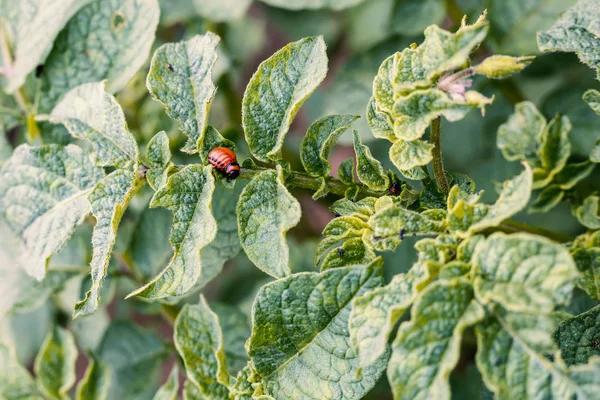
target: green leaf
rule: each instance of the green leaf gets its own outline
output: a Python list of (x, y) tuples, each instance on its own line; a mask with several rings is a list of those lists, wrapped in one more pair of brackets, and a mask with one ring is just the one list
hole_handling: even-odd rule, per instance
[(186, 304), (179, 313), (175, 322), (174, 333), (174, 343), (185, 364), (187, 378), (199, 388), (203, 396), (212, 399), (228, 399), (228, 391), (225, 385), (229, 385), (229, 374), (227, 370), (223, 345), (223, 336), (217, 315), (210, 309), (203, 296), (200, 296), (200, 303), (196, 305)]
[(212, 214), (217, 223), (217, 232), (214, 240), (201, 250), (202, 268), (200, 276), (194, 288), (200, 288), (204, 286), (221, 272), (225, 263), (236, 256), (239, 252), (241, 248), (238, 231), (237, 219), (235, 213), (238, 199), (242, 190), (242, 185), (238, 183), (237, 187), (233, 191), (225, 189), (221, 187), (216, 187), (213, 197), (212, 206)]
[(20, 145), (0, 171), (0, 214), (11, 228), (21, 239), (20, 250), (23, 265), (27, 273), (38, 280), (42, 280), (45, 276), (48, 259), (63, 247), (77, 226), (81, 224), (90, 211), (90, 206), (86, 198), (94, 186), (104, 175), (103, 171), (93, 165), (91, 158), (78, 147), (73, 145), (68, 146), (50, 145), (35, 147)]
[(524, 160), (533, 168), (534, 178), (534, 188), (541, 188), (551, 182), (555, 175), (559, 173), (565, 166), (571, 150), (568, 135), (571, 129), (569, 118), (557, 116), (547, 124), (545, 119), (532, 102), (522, 102), (516, 105), (516, 111), (505, 124), (501, 125), (498, 131), (497, 144), (506, 159), (511, 160)]
[(594, 168), (594, 164), (588, 161), (585, 161), (580, 163), (567, 164), (555, 177), (554, 181), (561, 189), (566, 190), (572, 189), (576, 184), (585, 178), (590, 175)]
[(592, 89), (588, 90), (584, 93), (582, 98), (590, 107), (596, 114), (600, 115), (600, 92), (596, 90)]
[(405, 170), (409, 170), (421, 166), (427, 165), (433, 158), (432, 152), (435, 145), (419, 140), (409, 141), (399, 140), (394, 143), (390, 149), (390, 159), (392, 162), (400, 171)]
[(394, 123), (391, 116), (384, 112), (380, 112), (374, 97), (371, 97), (368, 104), (366, 112), (366, 118), (369, 126), (374, 137), (388, 140), (392, 142), (396, 141), (397, 138), (394, 132)]
[(577, 285), (587, 292), (594, 299), (600, 300), (600, 248), (596, 247), (592, 247), (590, 248), (576, 249), (572, 253), (573, 258), (578, 270), (582, 275)]
[(170, 214), (167, 210), (160, 208), (155, 209), (149, 208), (145, 208), (141, 213), (138, 220), (137, 225), (133, 228), (130, 242), (127, 246), (125, 257), (131, 261), (134, 270), (140, 274), (140, 278), (145, 281), (149, 280), (160, 272), (173, 256), (173, 249), (169, 242), (169, 228), (172, 222)]
[(533, 202), (530, 207), (528, 211), (530, 213), (545, 213), (549, 211), (560, 203), (564, 196), (564, 191), (557, 185), (549, 185), (540, 192), (538, 196)]
[[(564, 181), (569, 179), (565, 176), (558, 176), (566, 165), (571, 152), (571, 147), (568, 136), (572, 127), (568, 118), (558, 115), (548, 123), (532, 102), (522, 102), (516, 105), (516, 111), (505, 124), (501, 125), (498, 131), (497, 144), (506, 159), (511, 160), (524, 160), (532, 167), (534, 176), (533, 188), (543, 188), (555, 179)], [(575, 171), (570, 170), (566, 174), (571, 174)], [(547, 199), (553, 196), (544, 195)], [(536, 206), (535, 208), (543, 209), (545, 208)]]
[(172, 369), (167, 381), (162, 385), (154, 396), (152, 400), (177, 400), (177, 395), (179, 388), (179, 370), (176, 363)]
[(185, 380), (183, 390), (183, 399), (186, 400), (201, 400), (203, 399), (202, 395), (199, 390), (199, 388), (189, 380)]
[(337, 171), (338, 179), (347, 185), (351, 185), (355, 183), (354, 172), (354, 158), (350, 157), (342, 162), (339, 166)]
[(40, 112), (49, 112), (65, 93), (84, 83), (96, 82), (106, 79), (108, 93), (114, 93), (124, 88), (127, 83), (144, 64), (148, 57), (159, 18), (159, 7), (157, 0), (110, 0), (108, 1), (95, 1), (80, 10), (69, 22), (57, 38), (51, 51), (44, 63), (44, 68), (41, 77)]
[(70, 332), (60, 327), (54, 327), (47, 335), (35, 360), (34, 369), (40, 389), (45, 395), (51, 398), (60, 400), (66, 398), (69, 390), (75, 382), (75, 364), (77, 357), (77, 349), (73, 338)]
[(183, 295), (195, 286), (202, 273), (202, 267), (200, 251), (213, 241), (217, 232), (217, 225), (211, 209), (214, 186), (214, 179), (211, 172), (212, 166), (188, 165), (177, 173), (169, 177), (167, 184), (155, 193), (149, 207), (163, 207), (169, 209), (173, 214), (173, 223), (170, 237), (170, 241), (174, 250), (174, 254), (169, 263), (154, 279), (144, 286), (131, 293), (127, 297), (136, 296), (152, 299)]
[[(461, 97), (452, 97), (452, 93), (436, 88), (421, 90), (416, 90), (395, 100), (392, 110), (395, 120), (394, 129), (395, 135), (400, 139), (409, 140), (414, 140), (420, 138), (424, 133), (433, 120), (440, 116), (444, 116), (448, 121), (453, 122), (463, 119), (470, 110), (476, 107), (481, 108), (483, 114), (484, 107), (492, 102), (493, 99), (484, 96), (474, 91), (468, 91)], [(442, 89), (443, 77), (438, 86)]]
[(595, 23), (600, 17), (600, 5), (594, 0), (579, 0), (576, 4), (565, 12), (561, 14), (557, 21), (547, 30), (537, 33), (538, 48), (542, 51), (559, 51), (576, 52), (581, 62), (596, 70), (596, 78), (600, 80), (600, 54), (598, 49), (600, 48), (600, 27)]
[(80, 139), (85, 139), (91, 142), (94, 149), (94, 158), (97, 166), (113, 166), (119, 168), (127, 168), (137, 164), (138, 156), (138, 149), (133, 135), (127, 130), (127, 126), (122, 109), (113, 96), (105, 92), (105, 82), (83, 84), (69, 91), (56, 106), (49, 116), (39, 116), (40, 121), (46, 119), (55, 124), (62, 123), (73, 136)]
[(537, 32), (549, 28), (560, 14), (577, 1), (575, 0), (558, 1), (554, 0), (532, 0), (528, 1), (514, 0), (507, 0), (503, 1), (495, 1), (490, 3), (491, 36), (490, 43), (497, 52), (504, 52), (514, 55), (533, 54), (538, 53), (538, 45), (535, 39)]
[(214, 312), (218, 317), (223, 335), (223, 346), (226, 360), (227, 368), (232, 375), (236, 374), (246, 366), (248, 359), (246, 351), (244, 346), (246, 341), (250, 336), (251, 330), (250, 323), (247, 316), (238, 307), (224, 304), (217, 303), (212, 306)]
[(323, 80), (327, 72), (327, 58), (324, 40), (320, 37), (308, 37), (287, 45), (262, 63), (250, 80), (244, 95), (242, 103), (242, 121), (247, 143), (253, 156), (261, 161), (266, 162), (279, 159), (284, 139), (291, 123), (302, 104)]
[[(539, 150), (539, 156), (541, 160), (541, 164), (543, 169), (544, 183), (549, 181), (564, 168), (571, 151), (568, 135), (571, 129), (570, 120), (566, 117), (555, 116), (547, 125), (542, 134), (541, 146)], [(539, 172), (535, 168), (534, 173), (536, 183), (534, 187), (539, 187), (540, 185), (538, 176)]]
[(581, 224), (590, 229), (596, 230), (600, 228), (600, 196), (591, 195), (584, 199), (583, 204), (574, 209), (574, 214), (577, 218)]
[(67, 22), (80, 9), (92, 0), (24, 0), (15, 5), (17, 10), (15, 21), (8, 20), (16, 26), (14, 41), (15, 41), (14, 62), (7, 77), (6, 91), (11, 94), (24, 85), (27, 75), (35, 69), (37, 65), (42, 63), (48, 54), (56, 37)]
[(516, 104), (515, 108), (515, 112), (509, 117), (508, 121), (498, 128), (497, 145), (502, 152), (505, 158), (510, 161), (520, 160), (527, 161), (530, 165), (535, 165), (537, 161), (537, 154), (546, 121), (544, 117), (532, 102), (527, 101)]
[(154, 136), (149, 142), (147, 148), (148, 171), (146, 173), (146, 178), (149, 184), (155, 191), (157, 190), (166, 184), (171, 160), (171, 154), (169, 146), (169, 139), (167, 135), (163, 130)]
[(155, 393), (155, 387), (152, 383), (158, 367), (167, 354), (164, 343), (152, 333), (142, 330), (130, 322), (126, 321), (115, 321), (108, 329), (100, 346), (98, 354), (111, 371), (109, 399), (148, 399)]
[(373, 197), (367, 197), (355, 202), (345, 198), (340, 199), (333, 203), (329, 210), (342, 216), (352, 216), (368, 220), (370, 216), (374, 214), (375, 210), (375, 204), (377, 199)]
[(590, 358), (594, 356), (600, 356), (600, 346), (598, 345), (600, 341), (600, 306), (597, 306), (586, 312), (561, 322), (556, 330), (552, 335), (554, 340), (561, 350), (562, 357), (567, 365), (572, 365), (587, 364)]
[(117, 231), (122, 217), (132, 197), (139, 187), (140, 182), (136, 181), (135, 173), (124, 170), (116, 170), (97, 184), (88, 197), (93, 214), (96, 219), (96, 224), (94, 228), (92, 237), (93, 253), (90, 265), (91, 269), (92, 283), (91, 289), (86, 293), (85, 298), (75, 305), (73, 317), (91, 314), (98, 309), (100, 302), (100, 289), (106, 273), (116, 239)]
[(492, 316), (476, 326), (475, 330), (478, 342), (476, 360), (487, 387), (495, 393), (495, 397), (499, 399), (532, 398), (562, 398), (587, 399), (596, 397), (600, 386), (600, 364), (596, 362), (584, 366), (567, 368), (559, 357), (554, 357), (554, 362), (547, 358), (555, 352), (555, 347), (549, 334), (555, 327), (554, 319), (538, 312), (531, 314), (509, 313), (497, 308)]
[(252, 396), (254, 392), (254, 389), (252, 383), (255, 379), (255, 372), (252, 367), (252, 365), (249, 361), (248, 363), (238, 374), (233, 384), (230, 388), (230, 399), (235, 400), (252, 400)]
[(477, 203), (481, 194), (477, 195), (468, 195), (461, 191), (457, 184), (452, 188), (448, 196), (448, 227), (458, 235), (465, 238), (473, 234), (498, 225), (502, 222), (525, 208), (530, 198), (533, 178), (531, 168), (525, 164), (525, 171), (511, 180), (504, 182), (502, 191), (496, 203), (492, 205), (481, 204)]
[(0, 374), (0, 397), (7, 399), (22, 399), (41, 400), (44, 398), (38, 392), (35, 384), (27, 369), (20, 365), (15, 354), (14, 350), (5, 345), (0, 343), (0, 370), (2, 370), (2, 374)]
[(201, 16), (213, 22), (225, 22), (237, 20), (243, 17), (251, 4), (253, 0), (194, 0), (194, 3), (197, 13)]
[(333, 269), (320, 273), (300, 273), (267, 284), (261, 288), (255, 300), (253, 308), (253, 331), (247, 347), (251, 360), (262, 379), (260, 386), (263, 393), (278, 399), (360, 399), (374, 386), (385, 367), (385, 357), (381, 358), (358, 374), (360, 367), (358, 357), (349, 345), (348, 317), (353, 299), (381, 285), (382, 263), (379, 259), (367, 267), (362, 265)]
[(482, 319), (485, 314), (483, 308), (475, 301), (472, 287), (468, 281), (460, 279), (451, 281), (442, 281), (431, 284), (420, 295), (412, 309), (411, 321), (402, 324), (392, 345), (392, 354), (388, 368), (388, 378), (396, 398), (417, 398), (450, 399), (449, 375), (459, 360), (462, 335), (465, 329)]
[(478, 245), (473, 256), (475, 295), (482, 304), (493, 302), (500, 304), (509, 311), (534, 313), (536, 312), (549, 313), (559, 304), (565, 304), (569, 298), (575, 282), (579, 275), (573, 259), (564, 247), (545, 238), (528, 234), (516, 234), (508, 235), (497, 233), (489, 237), (482, 243)]
[(376, 212), (369, 220), (369, 225), (373, 231), (372, 236), (372, 242), (377, 250), (390, 249), (396, 248), (402, 241), (405, 235), (410, 236), (436, 235), (445, 231), (446, 227), (446, 214), (444, 210), (430, 210), (420, 213), (406, 209), (400, 204), (395, 202), (391, 205)]
[(416, 263), (407, 274), (397, 274), (388, 285), (373, 290), (353, 300), (349, 321), (350, 342), (353, 348), (358, 354), (360, 358), (360, 366), (366, 367), (372, 364), (380, 357), (386, 353), (388, 340), (395, 325), (416, 298), (418, 294), (432, 278), (429, 263)]
[(315, 265), (322, 271), (333, 268), (338, 268), (358, 264), (371, 262), (376, 256), (372, 249), (367, 245), (363, 239), (363, 232), (349, 231), (342, 235), (329, 237), (320, 242), (316, 250), (315, 259)]
[(292, 10), (307, 9), (314, 9), (329, 8), (335, 10), (340, 10), (346, 8), (351, 7), (360, 3), (365, 0), (300, 0), (291, 2), (284, 0), (260, 0), (269, 5)]
[(202, 143), (207, 125), (208, 116), (212, 100), (216, 89), (212, 81), (211, 72), (217, 57), (216, 48), (219, 42), (219, 37), (211, 32), (201, 35), (197, 35), (185, 42), (164, 44), (155, 51), (147, 78), (147, 87), (154, 98), (164, 104), (168, 115), (181, 123), (180, 128), (189, 139), (181, 150), (189, 154), (197, 153)]
[(516, 57), (501, 55), (494, 55), (489, 57), (488, 57), (479, 64), (473, 67), (473, 72), (476, 74), (480, 74), (492, 79), (503, 79), (521, 71), (530, 64), (535, 58), (534, 56)]
[(306, 172), (312, 176), (329, 176), (331, 169), (328, 159), (330, 153), (340, 135), (345, 132), (358, 117), (351, 115), (332, 115), (320, 119), (314, 122), (309, 128), (300, 145), (300, 158)]
[(389, 179), (379, 161), (372, 156), (369, 147), (363, 144), (357, 131), (353, 131), (354, 137), (354, 148), (357, 158), (357, 174), (359, 179), (370, 188), (374, 190), (383, 191), (389, 189)]
[(104, 400), (108, 399), (108, 392), (110, 385), (110, 371), (107, 365), (95, 355), (90, 353), (88, 355), (89, 363), (84, 376), (77, 386), (76, 395), (76, 400)]
[(272, 276), (279, 278), (290, 275), (289, 260), (289, 250), (285, 237), (286, 232), (299, 222), (301, 214), (300, 204), (285, 188), (282, 168), (278, 167), (277, 172), (272, 170), (261, 172), (246, 185), (240, 196), (236, 210), (241, 245), (249, 259), (260, 269)]

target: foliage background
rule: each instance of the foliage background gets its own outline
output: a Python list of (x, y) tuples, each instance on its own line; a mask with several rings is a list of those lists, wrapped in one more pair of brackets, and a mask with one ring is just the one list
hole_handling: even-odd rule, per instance
[[(328, 47), (329, 72), (325, 81), (304, 105), (295, 120), (284, 144), (284, 156), (299, 168), (298, 146), (311, 121), (326, 115), (351, 113), (363, 116), (355, 125), (377, 159), (388, 160), (389, 142), (372, 138), (364, 118), (364, 110), (372, 91), (372, 81), (383, 58), (415, 42), (422, 42), (422, 29), (432, 23), (454, 31), (464, 13), (471, 22), (487, 7), (492, 30), (473, 59), (483, 59), (493, 51), (515, 55), (539, 55), (530, 66), (513, 78), (503, 81), (475, 80), (476, 90), (496, 100), (487, 109), (485, 119), (474, 111), (461, 121), (443, 126), (443, 142), (446, 169), (470, 175), (485, 192), (483, 201), (490, 203), (497, 197), (495, 182), (501, 182), (520, 172), (520, 164), (507, 162), (496, 146), (496, 130), (513, 111), (514, 102), (532, 100), (549, 120), (557, 111), (568, 115), (573, 125), (570, 137), (575, 157), (583, 161), (600, 133), (600, 120), (580, 98), (585, 90), (600, 87), (591, 69), (581, 64), (573, 53), (539, 54), (534, 32), (549, 28), (559, 14), (576, 2), (545, 0), (449, 0), (367, 0), (345, 10), (287, 10), (256, 1), (222, 1), (221, 15), (211, 13), (207, 2), (199, 0), (160, 0), (161, 16), (152, 52), (163, 43), (180, 41), (211, 29), (222, 37), (215, 79), (218, 87), (209, 122), (238, 145), (238, 159), (249, 156), (240, 125), (240, 102), (247, 82), (259, 63), (287, 43), (308, 36), (323, 35)], [(130, 387), (136, 398), (148, 398), (165, 380), (175, 360), (172, 345), (172, 328), (158, 305), (134, 299), (123, 301), (123, 296), (140, 285), (130, 280), (128, 264), (141, 265), (149, 278), (163, 267), (172, 250), (168, 242), (171, 213), (163, 209), (147, 209), (151, 190), (145, 188), (136, 198), (124, 215), (105, 287), (104, 308), (94, 315), (70, 321), (71, 310), (80, 297), (82, 284), (89, 271), (91, 224), (83, 224), (61, 253), (52, 259), (53, 266), (68, 266), (80, 272), (65, 283), (64, 290), (43, 297), (43, 301), (23, 307), (23, 312), (6, 313), (0, 300), (0, 340), (14, 344), (21, 363), (30, 367), (48, 331), (55, 321), (70, 326), (78, 340), (110, 358), (110, 351), (102, 351), (103, 339), (112, 320), (135, 322), (161, 340), (152, 343), (156, 348), (145, 372), (132, 372)], [(181, 147), (185, 139), (159, 103), (151, 99), (144, 86), (150, 59), (116, 97), (125, 111), (128, 124), (142, 150), (156, 131), (165, 130), (169, 136), (173, 150)], [(270, 278), (252, 265), (244, 254), (240, 253), (225, 265), (223, 272), (202, 291), (211, 304), (234, 305), (248, 315), (256, 290)], [(324, 226), (334, 216), (328, 209), (332, 199), (313, 201), (309, 192), (294, 191), (302, 206), (302, 220), (289, 233), (291, 267), (293, 272), (314, 270), (312, 257)], [(474, 345), (466, 338), (461, 361), (451, 379), (455, 398), (474, 398), (482, 393), (483, 387), (473, 362)], [(547, 214), (519, 214), (518, 220), (571, 235), (584, 232), (564, 203)], [(407, 270), (415, 260), (414, 241), (408, 238), (394, 253), (384, 253), (386, 278)], [(8, 144), (13, 147), (28, 140), (28, 129), (13, 123), (12, 113), (0, 113)], [(15, 268), (14, 240), (7, 229), (0, 230), (0, 267)], [(353, 155), (350, 137), (347, 132), (330, 157), (334, 172), (340, 162)], [(570, 310), (574, 313), (585, 311), (597, 303), (581, 291), (576, 291)], [(32, 288), (18, 286), (8, 277), (0, 282), (0, 289), (7, 297)], [(63, 132), (42, 130), (43, 143), (65, 143), (70, 138)], [(385, 376), (367, 398), (390, 399)], [(598, 169), (581, 184), (584, 193), (593, 191), (592, 184), (598, 181), (600, 172)], [(10, 96), (0, 92), (0, 108), (14, 110), (16, 105)], [(196, 158), (174, 150), (177, 164), (195, 162)], [(76, 370), (80, 380), (87, 361), (80, 353)], [(25, 90), (34, 93), (35, 79), (29, 76)], [(6, 159), (10, 152), (0, 145), (0, 160)], [(139, 382), (152, 382), (145, 389), (140, 391)], [(385, 168), (394, 168), (389, 161), (384, 161)], [(197, 303), (196, 293), (187, 301)]]

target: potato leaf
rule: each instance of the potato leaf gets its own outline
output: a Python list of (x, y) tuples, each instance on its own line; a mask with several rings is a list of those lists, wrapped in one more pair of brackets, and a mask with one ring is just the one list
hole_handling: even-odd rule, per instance
[(100, 181), (104, 175), (102, 169), (94, 166), (91, 158), (75, 145), (66, 146), (52, 145), (33, 147), (20, 145), (0, 171), (0, 213), (10, 227), (21, 239), (22, 262), (27, 273), (38, 280), (42, 280), (46, 273), (46, 266), (50, 257), (61, 249), (70, 237), (75, 229), (91, 211), (87, 197), (96, 183)]
[(97, 184), (88, 197), (93, 215), (96, 219), (96, 224), (93, 231), (92, 239), (93, 251), (91, 263), (91, 270), (92, 284), (90, 290), (85, 294), (85, 298), (75, 305), (73, 317), (91, 314), (97, 310), (100, 304), (100, 292), (102, 281), (105, 277), (117, 235), (117, 231), (122, 217), (132, 197), (139, 188), (140, 183), (132, 172), (124, 170), (116, 170)]
[(449, 374), (458, 362), (463, 331), (483, 318), (485, 314), (483, 308), (475, 301), (472, 287), (467, 280), (458, 279), (450, 281), (441, 281), (430, 285), (420, 295), (412, 309), (412, 317), (410, 322), (402, 324), (392, 345), (392, 355), (388, 369), (388, 377), (395, 398), (423, 398), (450, 399)]
[(108, 392), (110, 385), (110, 371), (107, 365), (94, 354), (88, 354), (89, 363), (83, 378), (77, 385), (76, 394), (76, 400), (104, 400), (108, 399)]
[(171, 163), (171, 154), (169, 146), (169, 139), (167, 135), (163, 130), (154, 136), (148, 143), (147, 150), (148, 169), (146, 173), (146, 178), (150, 186), (155, 190), (157, 190), (166, 184)]
[(382, 282), (381, 259), (367, 266), (362, 265), (333, 269), (320, 273), (299, 273), (263, 286), (256, 297), (253, 308), (253, 331), (247, 347), (251, 360), (262, 380), (260, 384), (263, 393), (278, 399), (360, 399), (374, 386), (385, 367), (386, 357), (382, 357), (358, 374), (360, 367), (359, 360), (349, 343), (348, 320), (352, 299), (380, 286)]
[(216, 48), (220, 40), (218, 36), (210, 32), (203, 35), (197, 35), (185, 42), (164, 44), (155, 51), (147, 78), (147, 87), (154, 98), (164, 104), (167, 114), (179, 122), (181, 131), (189, 138), (181, 150), (189, 154), (197, 153), (202, 143), (207, 126), (211, 103), (216, 89), (213, 83), (211, 73), (214, 64), (217, 59), (217, 52)]
[(54, 327), (47, 335), (35, 360), (34, 368), (39, 386), (40, 390), (47, 396), (53, 399), (60, 400), (64, 399), (67, 393), (75, 382), (75, 364), (77, 357), (77, 349), (72, 334), (68, 331), (59, 327)]
[(278, 172), (271, 170), (262, 172), (255, 177), (245, 187), (240, 196), (236, 210), (241, 245), (249, 259), (260, 269), (272, 276), (279, 278), (287, 276), (291, 273), (289, 266), (289, 249), (285, 238), (286, 232), (299, 222), (301, 213), (300, 204), (288, 191), (284, 184), (282, 167), (278, 167)]
[(128, 295), (154, 299), (172, 296), (180, 296), (192, 289), (202, 274), (202, 267), (200, 251), (215, 239), (217, 231), (217, 225), (211, 211), (212, 199), (215, 185), (210, 166), (205, 166), (194, 164), (186, 167), (169, 177), (167, 184), (154, 194), (150, 204), (151, 207), (163, 207), (169, 209), (173, 214), (173, 221), (170, 240), (174, 250), (174, 254), (169, 263), (152, 281)]
[(77, 12), (58, 36), (50, 53), (45, 61), (41, 79), (41, 87), (39, 112), (50, 112), (63, 95), (81, 84), (107, 80), (106, 90), (110, 93), (114, 93), (122, 89), (147, 60), (154, 38), (159, 16), (158, 0), (108, 0), (106, 1), (94, 1)]
[(574, 6), (565, 11), (549, 29), (544, 31), (538, 32), (537, 37), (538, 45), (541, 51), (562, 51), (575, 52), (581, 61), (596, 70), (596, 78), (600, 81), (600, 59), (599, 55), (600, 41), (600, 28), (596, 22), (600, 17), (600, 6), (596, 0), (579, 0)]
[(34, 70), (38, 64), (42, 63), (48, 54), (56, 37), (67, 22), (80, 9), (93, 0), (24, 0), (16, 4), (18, 11), (16, 15), (17, 21), (12, 22), (16, 25), (15, 34), (15, 60), (8, 78), (6, 89), (8, 93), (13, 93), (23, 85), (28, 74)]
[(525, 208), (530, 198), (533, 178), (531, 169), (527, 164), (524, 172), (512, 179), (504, 182), (502, 192), (494, 205), (487, 205), (478, 203), (481, 194), (475, 195), (470, 195), (463, 193), (457, 184), (452, 188), (448, 196), (448, 217), (447, 221), (449, 229), (458, 235), (465, 238), (475, 233), (498, 225), (503, 221)]
[(174, 343), (185, 364), (187, 378), (198, 387), (203, 396), (212, 399), (228, 399), (228, 391), (225, 385), (229, 385), (229, 374), (227, 370), (223, 345), (223, 337), (218, 317), (209, 307), (205, 299), (201, 295), (199, 305), (186, 304), (179, 314), (175, 323)]
[(19, 398), (35, 400), (42, 400), (43, 398), (39, 393), (33, 380), (26, 368), (19, 364), (14, 350), (4, 344), (0, 344), (0, 366), (3, 373), (0, 377), (0, 396), (7, 398)]
[(575, 281), (579, 276), (573, 259), (564, 247), (545, 238), (528, 234), (515, 234), (507, 235), (497, 232), (485, 240), (482, 244), (478, 245), (473, 256), (475, 294), (478, 300), (484, 304), (495, 303), (510, 311), (531, 313), (540, 312), (551, 313), (556, 305), (567, 303)]
[(554, 340), (560, 349), (562, 357), (567, 365), (574, 365), (587, 364), (591, 357), (600, 356), (600, 347), (597, 345), (600, 340), (600, 306), (596, 306), (590, 310), (561, 322), (552, 335)]
[(358, 117), (350, 115), (332, 115), (320, 119), (314, 122), (309, 128), (300, 145), (300, 156), (302, 164), (307, 173), (312, 176), (329, 176), (331, 170), (331, 166), (328, 161), (329, 155), (340, 135), (345, 132)]
[(117, 168), (130, 168), (138, 163), (138, 148), (133, 135), (128, 131), (123, 111), (113, 96), (105, 92), (105, 82), (95, 82), (82, 84), (68, 92), (56, 106), (49, 116), (39, 116), (40, 120), (48, 120), (54, 124), (62, 123), (74, 137), (91, 141), (94, 151), (95, 163), (99, 166), (113, 166)]
[(289, 44), (264, 61), (252, 77), (244, 94), (242, 105), (242, 119), (245, 135), (252, 155), (261, 161), (267, 162), (279, 159), (284, 139), (291, 123), (302, 104), (324, 79), (327, 72), (327, 58), (324, 40), (320, 37), (309, 37)]

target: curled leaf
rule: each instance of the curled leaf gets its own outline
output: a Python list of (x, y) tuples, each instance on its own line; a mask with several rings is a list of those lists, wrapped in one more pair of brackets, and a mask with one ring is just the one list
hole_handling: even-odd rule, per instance
[(332, 149), (340, 135), (345, 132), (358, 117), (350, 115), (332, 115), (320, 119), (314, 122), (309, 128), (300, 145), (300, 155), (301, 161), (307, 173), (312, 176), (328, 176), (331, 171), (331, 166), (327, 160)]

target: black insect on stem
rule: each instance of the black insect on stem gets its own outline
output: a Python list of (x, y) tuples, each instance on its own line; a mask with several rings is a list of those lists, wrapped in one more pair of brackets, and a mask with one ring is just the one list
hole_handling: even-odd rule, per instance
[(172, 64), (169, 63), (168, 66), (169, 71), (173, 72), (174, 70), (174, 66), (173, 68)]
[(389, 190), (390, 194), (391, 194), (395, 196), (399, 195), (401, 191), (401, 185), (399, 182), (395, 181), (390, 185)]
[(43, 64), (39, 64), (36, 68), (35, 70), (35, 74), (36, 78), (39, 78), (42, 74), (44, 70), (44, 66)]
[(402, 228), (399, 233), (399, 236), (400, 240), (404, 240), (405, 229), (403, 228)]

